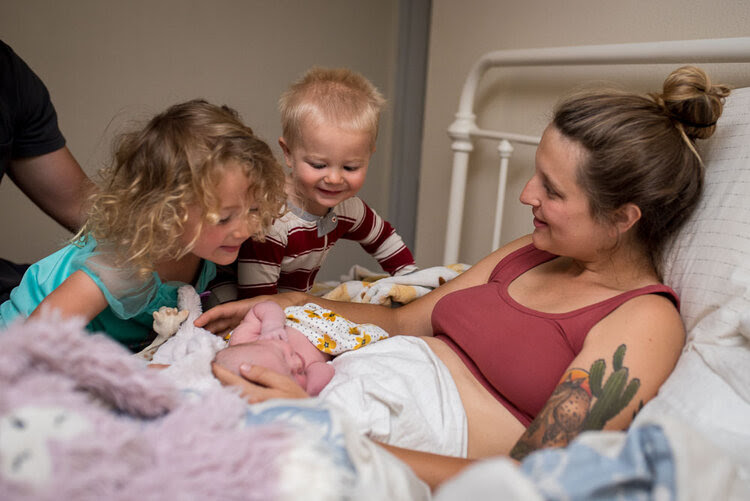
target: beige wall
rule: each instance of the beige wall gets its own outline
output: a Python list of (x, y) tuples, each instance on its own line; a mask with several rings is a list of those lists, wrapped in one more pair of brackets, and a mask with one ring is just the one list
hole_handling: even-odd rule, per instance
[[(453, 120), (465, 75), (476, 58), (487, 51), (505, 49), (744, 36), (750, 35), (750, 3), (746, 0), (719, 0), (715, 2), (700, 0), (576, 0), (561, 1), (541, 0), (434, 0), (433, 5), (416, 243), (417, 260), (422, 267), (442, 263), (450, 177), (451, 151), (446, 129)], [(478, 96), (480, 125), (510, 129), (514, 123), (517, 132), (540, 135), (548, 120), (548, 113), (558, 96), (582, 82), (598, 79), (621, 83), (636, 90), (657, 90), (673, 65), (647, 67), (518, 69), (492, 70), (482, 82)], [(459, 258), (461, 262), (474, 263), (490, 251), (495, 192), (497, 188), (496, 144), (480, 143), (473, 154), (470, 166), (462, 242)], [(503, 242), (532, 230), (530, 210), (518, 203), (518, 196), (533, 167), (533, 148), (517, 147), (516, 165), (511, 169), (505, 210)], [(739, 86), (750, 86), (750, 65), (704, 65), (716, 79)]]
[[(198, 96), (236, 108), (245, 120), (280, 153), (275, 142), (280, 133), (276, 101), (281, 91), (311, 65), (348, 66), (368, 76), (388, 97), (392, 99), (397, 35), (397, 0), (295, 0), (209, 0), (70, 0), (3, 0), (0, 10), (0, 37), (15, 49), (45, 81), (51, 93), (68, 146), (88, 173), (93, 174), (107, 159), (112, 135), (134, 119), (141, 120), (173, 103)], [(0, 187), (0, 256), (19, 261), (34, 261), (56, 249), (69, 235), (34, 207), (6, 177)], [(391, 112), (385, 111), (377, 150), (362, 196), (386, 217), (388, 202)], [(357, 245), (338, 244), (326, 266), (329, 276), (337, 276), (355, 262), (368, 265), (370, 259)]]
[[(392, 100), (395, 65), (398, 0), (247, 0), (134, 0), (126, 2), (111, 0), (4, 0), (0, 8), (0, 36), (28, 61), (50, 88), (69, 147), (91, 175), (106, 161), (112, 135), (133, 119), (141, 119), (176, 101), (199, 96), (232, 105), (279, 152), (274, 142), (280, 131), (275, 103), (280, 91), (310, 65), (350, 66), (370, 77)], [(486, 51), (499, 49), (739, 36), (750, 35), (750, 3), (745, 0), (700, 1), (696, 0), (572, 0), (563, 2), (544, 0), (434, 0), (433, 6), (415, 256), (422, 267), (442, 263), (451, 156), (446, 129), (452, 121), (464, 77), (474, 59)], [(557, 97), (580, 82), (603, 78), (641, 90), (656, 90), (671, 66), (651, 66), (646, 69), (628, 67), (602, 68), (507, 69), (490, 72), (481, 84), (479, 124), (517, 128), (521, 133), (540, 134)], [(6, 177), (0, 187), (0, 255), (19, 261), (34, 261), (55, 249), (69, 235), (26, 200)], [(497, 175), (494, 145), (480, 143), (472, 157), (460, 261), (473, 263), (489, 251)], [(531, 170), (532, 149), (520, 147), (510, 174), (503, 241), (523, 234), (530, 230), (530, 214), (516, 199)], [(387, 216), (391, 142), (391, 113), (385, 112), (377, 151), (362, 196), (382, 214)], [(377, 268), (377, 264), (350, 242), (341, 242), (327, 262), (325, 277), (335, 277), (354, 262)], [(732, 66), (709, 66), (712, 74), (737, 86), (750, 85), (749, 65)]]

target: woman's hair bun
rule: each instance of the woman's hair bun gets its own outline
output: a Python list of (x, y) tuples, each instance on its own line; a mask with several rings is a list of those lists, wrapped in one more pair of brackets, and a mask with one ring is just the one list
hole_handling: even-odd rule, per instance
[(722, 112), (725, 97), (729, 95), (730, 87), (720, 84), (713, 85), (708, 76), (702, 69), (694, 66), (684, 66), (672, 72), (665, 81), (662, 94), (651, 94), (652, 98), (663, 107), (664, 111), (691, 140), (709, 138), (715, 130), (715, 125)]

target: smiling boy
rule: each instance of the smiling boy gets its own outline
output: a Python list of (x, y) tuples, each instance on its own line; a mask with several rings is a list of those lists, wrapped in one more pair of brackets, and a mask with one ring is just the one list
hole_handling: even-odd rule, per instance
[(377, 136), (379, 115), (385, 101), (379, 91), (363, 76), (347, 69), (312, 68), (282, 95), (279, 102), (282, 122), (282, 136), (279, 140), (289, 172), (286, 183), (287, 206), (285, 214), (275, 222), (263, 241), (247, 240), (241, 249), (237, 269), (238, 295), (240, 299), (287, 291), (309, 291), (329, 250), (341, 238), (358, 242), (390, 275), (402, 275), (416, 270), (413, 256), (393, 227), (356, 196), (364, 183)]

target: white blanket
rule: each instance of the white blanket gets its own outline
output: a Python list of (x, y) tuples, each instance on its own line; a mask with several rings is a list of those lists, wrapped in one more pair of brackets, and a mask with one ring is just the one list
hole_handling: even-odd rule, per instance
[(467, 426), (466, 417), (458, 391), (446, 366), (434, 354), (423, 340), (415, 337), (397, 336), (367, 346), (356, 351), (340, 355), (332, 362), (336, 370), (334, 377), (318, 397), (328, 404), (339, 408), (355, 422), (357, 428), (375, 440), (401, 447), (448, 455), (465, 457), (467, 445)]
[(202, 312), (200, 298), (192, 286), (183, 286), (178, 291), (178, 302), (180, 311), (188, 311), (188, 315), (175, 334), (159, 347), (153, 356), (152, 363), (169, 365), (168, 369), (163, 369), (163, 374), (174, 382), (177, 387), (185, 393), (201, 396), (205, 391), (220, 387), (220, 383), (213, 375), (211, 369), (211, 363), (217, 352), (227, 346), (227, 342), (221, 338), (204, 329), (195, 326), (194, 321)]
[(508, 501), (560, 501), (594, 499), (616, 499), (624, 501), (635, 501), (645, 499), (699, 501), (711, 499), (731, 501), (746, 500), (750, 487), (739, 466), (721, 450), (715, 447), (691, 426), (661, 415), (658, 419), (630, 428), (628, 432), (584, 432), (566, 448), (540, 450), (526, 457), (519, 467), (505, 457), (488, 459), (477, 463), (441, 487), (435, 495), (435, 501), (446, 501), (458, 499), (487, 500), (501, 498)]

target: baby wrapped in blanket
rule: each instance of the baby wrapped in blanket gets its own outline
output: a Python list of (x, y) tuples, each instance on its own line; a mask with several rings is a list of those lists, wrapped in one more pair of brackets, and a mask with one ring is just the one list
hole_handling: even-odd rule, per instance
[(247, 314), (241, 323), (232, 331), (228, 347), (216, 353), (215, 362), (238, 374), (240, 365), (247, 363), (267, 367), (281, 374), (289, 375), (312, 396), (317, 396), (334, 376), (334, 367), (329, 363), (335, 355), (360, 348), (376, 341), (387, 338), (388, 334), (380, 327), (370, 324), (355, 324), (332, 311), (311, 303), (296, 307), (287, 307), (286, 312), (274, 302), (267, 301), (256, 304)]
[[(323, 388), (316, 399), (327, 408), (336, 408), (337, 415), (347, 416), (359, 432), (377, 441), (414, 449), (450, 455), (465, 456), (467, 439), (466, 419), (461, 400), (449, 371), (422, 339), (411, 336), (395, 336), (376, 342), (380, 338), (365, 330), (365, 342), (357, 341), (362, 335), (338, 336), (328, 327), (345, 320), (338, 315), (325, 317), (326, 310), (312, 304), (287, 309), (285, 324), (304, 331), (293, 319), (316, 323), (318, 335), (311, 343), (334, 356), (332, 361), (325, 363), (334, 369), (333, 377)], [(224, 339), (192, 324), (201, 311), (200, 300), (192, 287), (185, 286), (179, 290), (179, 308), (191, 311), (177, 333), (156, 350), (152, 363), (169, 365), (161, 373), (172, 380), (189, 398), (195, 398), (220, 384), (211, 371), (211, 362), (228, 344)], [(242, 322), (234, 331), (235, 343), (242, 337)], [(356, 349), (341, 340), (358, 342), (364, 348)], [(319, 318), (306, 314), (306, 309), (315, 312)], [(362, 325), (349, 323), (361, 331)]]
[(410, 336), (396, 336), (388, 339), (388, 332), (373, 324), (356, 324), (327, 309), (311, 303), (298, 307), (288, 307), (284, 310), (273, 301), (256, 304), (232, 333), (227, 347), (216, 354), (215, 361), (238, 374), (242, 363), (256, 364), (292, 377), (312, 396), (319, 396), (327, 405), (336, 407), (347, 415), (364, 434), (378, 441), (425, 451), (461, 456), (466, 455), (466, 431), (465, 416), (458, 393), (448, 371), (421, 339)]

